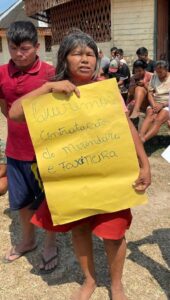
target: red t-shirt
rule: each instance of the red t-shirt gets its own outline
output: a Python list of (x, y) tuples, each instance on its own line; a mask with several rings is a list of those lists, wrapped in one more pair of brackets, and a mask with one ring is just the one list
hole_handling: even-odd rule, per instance
[[(33, 90), (38, 88), (48, 81), (54, 76), (55, 72), (55, 68), (47, 63), (40, 61), (38, 57), (33, 66), (28, 70), (23, 72), (16, 67), (12, 60), (7, 64), (0, 66), (0, 98), (5, 100), (7, 104), (8, 112), (13, 102), (14, 102), (19, 98), (32, 91)], [(8, 133), (6, 149), (6, 156), (15, 159), (23, 161), (31, 161), (35, 159), (35, 154), (29, 133), (27, 125), (25, 122), (19, 123), (9, 119), (7, 119), (8, 125)]]

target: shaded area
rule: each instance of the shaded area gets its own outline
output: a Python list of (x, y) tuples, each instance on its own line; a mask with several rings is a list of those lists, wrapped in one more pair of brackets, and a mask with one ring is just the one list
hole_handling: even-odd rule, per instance
[(165, 148), (167, 148), (170, 144), (170, 135), (159, 135), (155, 137), (154, 137), (145, 143), (144, 148), (145, 146), (145, 150), (148, 156), (150, 156), (157, 151), (162, 152), (163, 152)]
[(133, 242), (129, 242), (128, 244), (128, 248), (131, 252), (127, 258), (136, 263), (144, 268), (148, 270), (153, 277), (158, 283), (168, 298), (169, 300), (170, 298), (170, 270), (142, 252), (139, 247), (148, 244), (157, 244), (161, 252), (162, 256), (162, 257), (170, 269), (170, 229), (168, 228), (161, 228), (163, 229), (154, 230), (152, 235), (146, 237), (140, 240)]
[[(44, 275), (39, 273), (38, 266), (41, 260), (41, 253), (43, 248), (44, 234), (44, 230), (40, 229), (36, 229), (36, 238), (38, 247), (35, 251), (28, 253), (24, 255), (32, 267), (31, 274), (41, 276), (42, 280), (46, 282), (50, 286), (63, 284), (68, 283), (77, 282), (78, 284), (82, 284), (84, 279), (78, 263), (75, 257), (72, 245), (71, 232), (67, 233), (60, 233), (56, 235), (59, 252), (59, 265), (53, 273)], [(110, 285), (110, 279), (105, 252), (104, 248), (103, 241), (93, 236), (94, 262), (97, 276), (97, 280), (98, 286), (105, 286), (109, 293)], [(11, 225), (10, 223), (9, 229), (11, 241), (11, 245), (15, 245), (19, 242), (21, 235), (21, 228), (19, 223), (18, 212), (13, 212), (8, 208), (4, 210), (4, 214), (8, 216), (11, 220)]]

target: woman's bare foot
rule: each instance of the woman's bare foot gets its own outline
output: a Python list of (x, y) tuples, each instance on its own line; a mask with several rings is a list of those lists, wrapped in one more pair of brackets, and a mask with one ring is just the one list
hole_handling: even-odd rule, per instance
[(71, 296), (70, 300), (90, 300), (91, 297), (95, 290), (97, 285), (96, 285), (95, 281), (89, 282), (85, 281), (81, 287)]
[(128, 299), (125, 294), (123, 288), (123, 287), (117, 290), (112, 289), (112, 300), (128, 300)]
[(133, 119), (138, 118), (140, 116), (140, 112), (139, 111), (135, 111), (135, 110), (131, 113), (130, 118)]

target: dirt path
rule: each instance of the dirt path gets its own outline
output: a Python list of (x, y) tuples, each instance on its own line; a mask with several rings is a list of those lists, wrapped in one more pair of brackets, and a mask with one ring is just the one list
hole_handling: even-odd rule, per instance
[[(128, 244), (128, 248), (123, 280), (127, 294), (131, 300), (158, 300), (170, 299), (170, 195), (170, 165), (160, 157), (159, 153), (150, 157), (153, 179), (152, 185), (149, 189), (148, 193), (149, 197), (149, 203), (144, 206), (133, 209), (134, 218), (132, 226), (127, 235)], [(31, 253), (15, 262), (10, 264), (4, 264), (0, 259), (0, 300), (64, 300), (68, 300), (75, 287), (82, 281), (81, 273), (73, 254), (71, 243), (70, 234), (62, 235), (58, 236), (60, 251), (60, 256), (59, 267), (53, 274), (41, 276), (37, 275), (36, 266), (39, 261), (42, 247), (43, 233), (41, 230), (37, 230), (37, 241), (39, 245), (38, 249), (33, 253)], [(20, 230), (17, 215), (16, 213), (11, 213), (8, 208), (8, 195), (0, 198), (0, 234), (1, 238), (0, 249), (0, 256), (2, 258), (11, 241), (15, 244), (20, 234)], [(93, 295), (92, 300), (109, 300), (108, 296), (109, 280), (106, 265), (106, 258), (104, 254), (102, 242), (96, 238), (94, 241), (94, 248), (96, 259), (96, 267), (99, 286)], [(5, 137), (5, 124), (0, 115), (1, 136)]]

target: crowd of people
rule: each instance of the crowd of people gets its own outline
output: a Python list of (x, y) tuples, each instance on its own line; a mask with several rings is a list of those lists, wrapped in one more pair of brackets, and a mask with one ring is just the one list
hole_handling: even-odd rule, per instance
[[(7, 117), (8, 127), (8, 133), (6, 149), (6, 158), (1, 151), (0, 180), (0, 191), (1, 195), (5, 193), (8, 185), (9, 201), (11, 210), (19, 211), (20, 222), (22, 233), (22, 239), (17, 245), (13, 245), (6, 253), (4, 262), (11, 263), (26, 253), (32, 251), (37, 247), (34, 230), (34, 224), (46, 229), (46, 235), (41, 264), (39, 267), (40, 273), (45, 274), (52, 272), (58, 265), (58, 247), (56, 243), (56, 233), (72, 230), (72, 237), (75, 254), (80, 264), (85, 280), (81, 288), (71, 298), (75, 300), (89, 300), (96, 287), (96, 283), (92, 247), (92, 233), (103, 240), (111, 276), (111, 294), (113, 300), (127, 300), (122, 283), (122, 275), (126, 251), (125, 231), (130, 227), (132, 219), (131, 211), (128, 209), (108, 214), (102, 214), (78, 221), (63, 225), (53, 226), (37, 164), (35, 153), (28, 130), (22, 106), (22, 101), (25, 97), (38, 96), (51, 92), (63, 93), (67, 95), (74, 93), (80, 97), (78, 86), (88, 84), (95, 81), (110, 78), (116, 78), (122, 97), (122, 102), (134, 142), (140, 166), (139, 176), (133, 186), (136, 191), (144, 192), (150, 184), (151, 180), (149, 163), (142, 144), (156, 134), (162, 124), (169, 120), (168, 99), (170, 87), (170, 79), (166, 62), (162, 61), (154, 62), (148, 58), (148, 52), (144, 47), (137, 50), (138, 59), (134, 63), (132, 76), (123, 54), (123, 49), (111, 48), (111, 59), (105, 57), (92, 38), (88, 35), (78, 30), (66, 35), (61, 43), (58, 53), (58, 60), (56, 69), (46, 63), (41, 61), (37, 55), (39, 47), (36, 30), (32, 22), (21, 21), (11, 24), (8, 30), (7, 36), (9, 51), (11, 58), (8, 64), (0, 66), (0, 103), (3, 114)], [(141, 111), (147, 114), (139, 133), (135, 128)]]
[[(158, 134), (161, 125), (167, 122), (169, 123), (169, 110), (168, 105), (170, 89), (170, 76), (168, 63), (162, 60), (156, 61), (151, 60), (148, 55), (148, 51), (144, 46), (136, 50), (137, 59), (133, 64), (132, 73), (130, 70), (124, 57), (124, 53), (122, 49), (118, 49), (113, 46), (110, 50), (111, 57), (110, 60), (105, 56), (101, 50), (98, 51), (101, 58), (101, 66), (99, 78), (116, 78), (122, 97), (123, 97), (128, 109), (130, 117), (135, 126), (139, 130), (139, 134), (143, 143), (147, 141)], [(138, 128), (140, 113), (146, 113), (146, 118), (140, 129)]]

